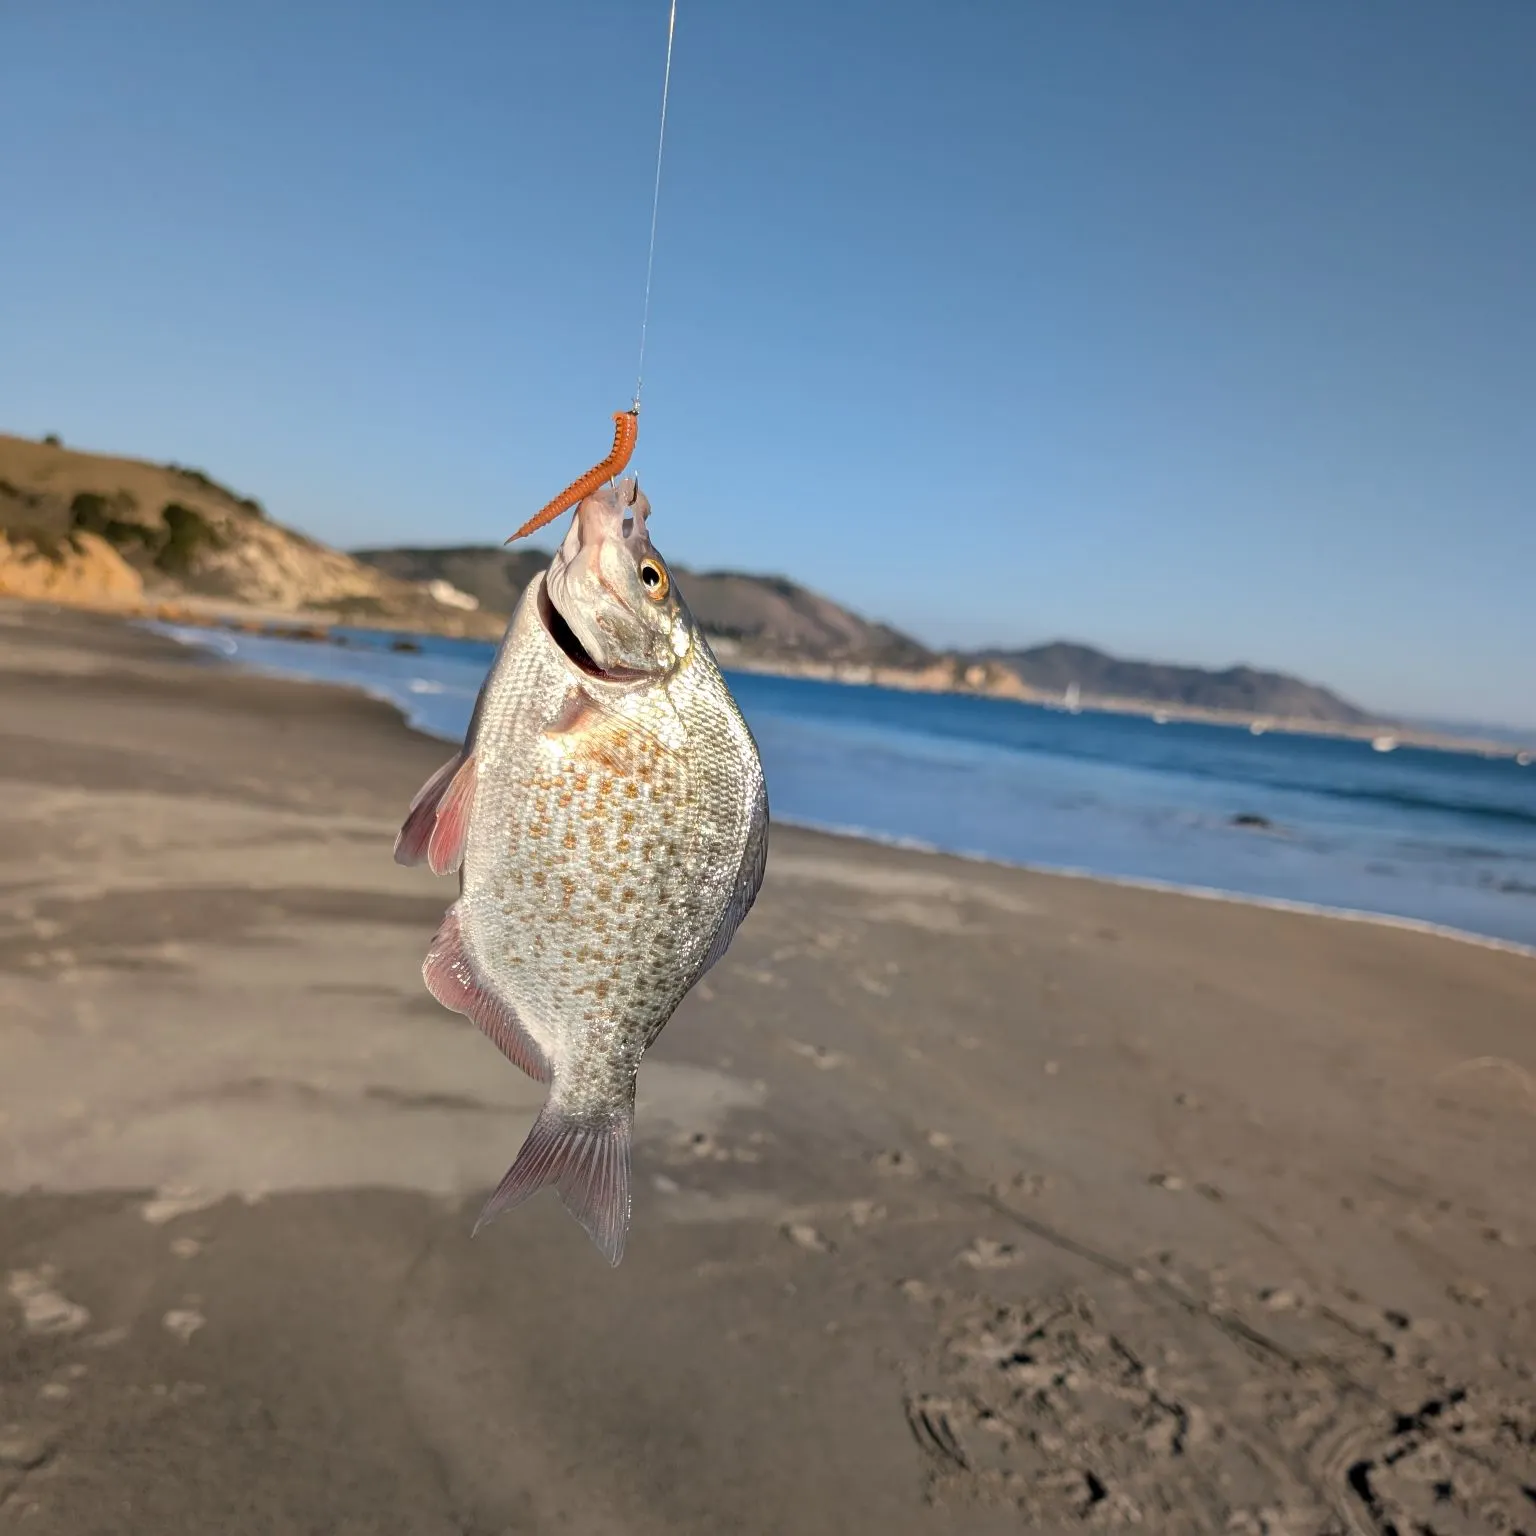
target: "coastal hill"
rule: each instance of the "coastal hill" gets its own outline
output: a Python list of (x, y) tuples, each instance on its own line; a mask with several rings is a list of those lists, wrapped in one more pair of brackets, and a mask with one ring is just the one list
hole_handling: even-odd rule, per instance
[[(84, 452), (60, 444), (0, 434), (0, 591), (24, 597), (109, 606), (190, 601), (208, 612), (301, 616), (307, 624), (345, 623), (496, 639), (520, 593), (551, 556), (537, 548), (468, 547), (335, 550), (270, 519), (257, 499), (230, 489), (198, 469)], [(1060, 643), (1023, 650), (941, 653), (783, 577), (677, 569), (678, 584), (722, 660), (731, 665), (927, 690), (955, 690), (1050, 702), (1074, 694), (1084, 704), (1269, 718), (1354, 729), (1374, 723), (1367, 713), (1324, 689), (1283, 675), (1240, 666), (1218, 671), (1118, 659), (1084, 646)]]
[(318, 613), (342, 620), (381, 622), (462, 634), (499, 633), (495, 620), (442, 602), (418, 585), (403, 582), (269, 519), (258, 501), (223, 486), (198, 469), (78, 451), (59, 444), (0, 434), (0, 590), (31, 598), (120, 604), (142, 598), (164, 601), (190, 597), (229, 602), (269, 611)]
[[(725, 572), (695, 573), (674, 564), (672, 570), (691, 610), (718, 650), (736, 657), (768, 663), (805, 663), (917, 669), (930, 667), (941, 658), (916, 641), (883, 624), (869, 622), (832, 601), (782, 577)], [(355, 558), (398, 579), (416, 582), (444, 581), (477, 599), (484, 609), (508, 614), (528, 582), (549, 564), (551, 556), (541, 550), (464, 546), (448, 548), (423, 547), (355, 550)]]

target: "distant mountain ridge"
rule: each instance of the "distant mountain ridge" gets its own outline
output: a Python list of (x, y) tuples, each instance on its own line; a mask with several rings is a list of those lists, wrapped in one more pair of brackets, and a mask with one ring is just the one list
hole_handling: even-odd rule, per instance
[[(884, 623), (871, 622), (786, 578), (733, 572), (693, 572), (674, 566), (679, 587), (704, 630), (723, 655), (764, 664), (860, 667), (918, 672), (956, 687), (1059, 700), (1075, 683), (1084, 702), (1118, 702), (1346, 725), (1375, 724), (1375, 717), (1327, 689), (1286, 675), (1241, 665), (1220, 670), (1120, 659), (1085, 645), (1061, 642), (1024, 649), (940, 653)], [(534, 574), (548, 565), (551, 557), (543, 551), (485, 546), (415, 547), (356, 549), (354, 558), (400, 580), (421, 583), (444, 581), (477, 599), (485, 610), (508, 613)]]
[(1061, 641), (1020, 650), (989, 650), (980, 654), (1010, 669), (1027, 687), (1058, 697), (1075, 685), (1084, 699), (1128, 701), (1267, 717), (1357, 725), (1377, 723), (1378, 718), (1329, 690), (1288, 675), (1239, 665), (1220, 670), (1118, 658), (1089, 646)]

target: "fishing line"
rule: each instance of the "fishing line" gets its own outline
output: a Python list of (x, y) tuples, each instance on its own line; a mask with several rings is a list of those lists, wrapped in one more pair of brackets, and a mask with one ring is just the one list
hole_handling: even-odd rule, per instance
[(539, 530), (603, 485), (617, 477), (628, 464), (637, 440), (655, 256), (661, 178), (676, 19), (677, 0), (670, 0), (666, 52), (643, 304), (636, 386), (630, 411), (614, 414), (615, 434), (611, 452), (525, 522), (506, 542), (512, 542)]
[(652, 211), (645, 282), (636, 388), (633, 399), (633, 412), (638, 413), (640, 407), (652, 286), (662, 166), (677, 6), (677, 0), (671, 0), (668, 24), (666, 53), (658, 137)]

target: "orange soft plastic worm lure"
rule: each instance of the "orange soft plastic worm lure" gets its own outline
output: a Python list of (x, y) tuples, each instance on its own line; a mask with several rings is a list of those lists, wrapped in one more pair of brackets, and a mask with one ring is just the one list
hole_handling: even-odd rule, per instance
[(614, 413), (615, 430), (613, 446), (608, 456), (572, 483), (519, 528), (506, 542), (511, 543), (540, 529), (621, 473), (632, 456), (638, 437), (638, 409)]

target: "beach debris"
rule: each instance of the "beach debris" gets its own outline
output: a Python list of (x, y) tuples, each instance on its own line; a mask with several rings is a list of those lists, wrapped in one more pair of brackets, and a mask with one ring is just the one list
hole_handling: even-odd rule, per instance
[(68, 1299), (53, 1287), (58, 1273), (52, 1266), (45, 1265), (33, 1270), (24, 1269), (11, 1272), (7, 1280), (7, 1293), (22, 1309), (23, 1326), (28, 1333), (39, 1335), (64, 1335), (78, 1332), (90, 1322), (90, 1314), (86, 1308)]
[(791, 1039), (786, 1041), (788, 1048), (796, 1054), (810, 1061), (820, 1070), (833, 1070), (846, 1064), (848, 1059), (845, 1054), (821, 1045), (806, 1043)]
[(484, 1209), (476, 1228), (550, 1184), (612, 1264), (620, 1262), (630, 1219), (630, 1147), (636, 1079), (641, 1060), (690, 988), (720, 959), (757, 896), (767, 856), (768, 805), (757, 748), (708, 647), (647, 534), (649, 504), (632, 479), (584, 498), (551, 566), (526, 587), (481, 692), (464, 746), (416, 795), (396, 841), (395, 859), (460, 876), (460, 897), (446, 913), (422, 970), (437, 1001), (474, 1021), (512, 1062), (551, 1091), (517, 1158)]
[(1489, 1287), (1480, 1281), (1470, 1277), (1459, 1277), (1451, 1282), (1446, 1289), (1451, 1299), (1463, 1305), (1481, 1308), (1490, 1296)]
[(813, 1226), (805, 1223), (789, 1222), (781, 1228), (782, 1234), (798, 1247), (809, 1252), (830, 1253), (834, 1246)]
[(182, 1215), (201, 1211), (218, 1203), (223, 1197), (217, 1193), (186, 1185), (168, 1185), (159, 1189), (153, 1199), (140, 1206), (140, 1214), (143, 1220), (153, 1225), (162, 1225)]
[(1021, 1255), (1013, 1245), (978, 1236), (971, 1245), (958, 1256), (960, 1262), (976, 1270), (993, 1270), (1011, 1267), (1020, 1261)]
[(206, 1319), (200, 1312), (191, 1308), (169, 1310), (164, 1316), (162, 1322), (163, 1328), (183, 1344), (187, 1344), (195, 1333), (205, 1325)]
[(10, 1426), (0, 1431), (0, 1468), (11, 1468), (22, 1471), (33, 1470), (47, 1460), (53, 1448), (50, 1439), (43, 1433), (18, 1426)]

